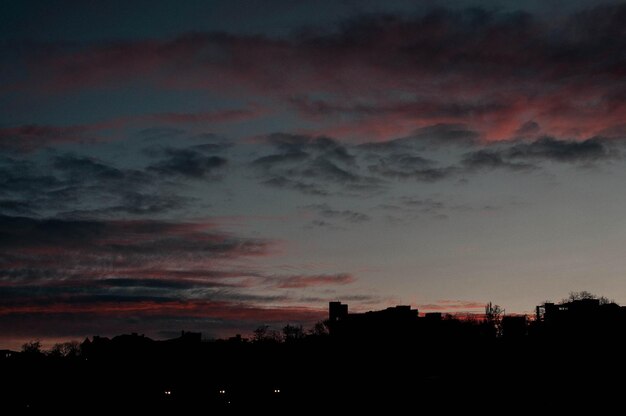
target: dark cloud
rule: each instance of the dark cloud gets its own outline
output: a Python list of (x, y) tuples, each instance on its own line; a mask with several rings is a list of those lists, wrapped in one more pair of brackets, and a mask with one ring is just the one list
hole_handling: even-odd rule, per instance
[(378, 160), (380, 165), (391, 165), (399, 170), (406, 171), (410, 171), (419, 168), (430, 168), (437, 164), (436, 161), (426, 158), (414, 153), (408, 151), (404, 153), (394, 153), (388, 156), (379, 157)]
[(367, 143), (357, 146), (368, 164), (367, 168), (369, 172), (386, 178), (401, 179), (412, 179), (427, 182), (433, 182), (450, 178), (460, 173), (462, 169), (456, 166), (451, 165), (449, 161), (441, 163), (435, 159), (442, 156), (435, 153), (445, 144), (465, 147), (481, 145), (477, 141), (479, 135), (465, 126), (457, 124), (438, 124), (419, 129), (413, 135), (385, 142)]
[[(534, 140), (518, 140), (489, 143), (472, 141), (474, 136), (462, 126), (432, 126), (413, 136), (379, 144), (347, 145), (328, 138), (280, 134), (269, 136), (250, 163), (240, 157), (235, 163), (253, 168), (258, 182), (271, 187), (295, 191), (310, 195), (324, 196), (342, 193), (357, 196), (383, 192), (391, 185), (390, 180), (414, 180), (424, 182), (434, 182), (451, 179), (485, 170), (504, 169), (519, 172), (541, 168), (545, 161), (565, 163), (589, 163), (617, 157), (621, 141), (598, 138), (576, 141), (544, 137)], [(148, 216), (183, 210), (195, 201), (191, 198), (180, 194), (187, 181), (204, 178), (219, 179), (225, 174), (226, 158), (219, 155), (230, 148), (235, 155), (239, 151), (229, 143), (203, 143), (183, 148), (151, 147), (147, 155), (161, 159), (143, 170), (123, 168), (97, 158), (74, 154), (53, 154), (50, 164), (6, 157), (0, 160), (0, 213), (12, 215), (58, 215), (64, 218), (119, 218), (125, 215)], [(427, 144), (436, 137), (446, 137), (437, 143), (448, 141), (463, 143), (462, 147), (431, 147)], [(522, 125), (519, 133), (534, 134), (539, 127), (531, 122)], [(464, 152), (468, 145), (473, 151)]]
[(95, 198), (101, 198), (106, 196), (111, 200), (128, 198), (132, 199), (131, 195), (141, 193), (142, 190), (149, 189), (155, 182), (153, 177), (144, 171), (139, 169), (118, 168), (112, 164), (96, 158), (67, 153), (53, 158), (53, 165), (60, 180), (59, 186), (55, 189), (43, 189), (43, 191), (54, 192), (58, 194), (49, 196), (63, 197), (76, 200), (87, 200), (89, 195)]
[(0, 195), (4, 197), (8, 197), (22, 193), (26, 194), (30, 199), (42, 190), (58, 187), (62, 183), (54, 176), (43, 172), (38, 165), (31, 161), (8, 158), (0, 158)]
[(346, 227), (341, 226), (337, 225), (334, 223), (322, 220), (316, 219), (314, 219), (304, 226), (304, 228), (310, 229), (311, 228), (325, 228), (335, 230), (339, 230), (343, 231), (347, 229)]
[(0, 214), (37, 215), (43, 207), (58, 206), (75, 199), (68, 188), (68, 184), (50, 172), (46, 172), (44, 168), (38, 164), (30, 161), (7, 158), (0, 158), (0, 207)]
[[(616, 157), (616, 151), (612, 149), (606, 140), (595, 138), (582, 141), (560, 140), (548, 137), (544, 137), (533, 141), (518, 141), (504, 142), (465, 154), (461, 162), (464, 167), (469, 170), (494, 169), (501, 168), (516, 171), (532, 170), (538, 167), (535, 163), (542, 161), (548, 161), (566, 163), (584, 162), (588, 163)], [(535, 126), (526, 126), (532, 130)]]
[(151, 216), (178, 210), (180, 210), (190, 205), (193, 199), (188, 197), (183, 197), (165, 192), (158, 191), (154, 194), (147, 194), (139, 192), (120, 190), (117, 196), (117, 204), (111, 204), (103, 208), (67, 210), (60, 213), (58, 217), (67, 218), (87, 218), (116, 217), (122, 214), (127, 214), (139, 216)]
[(281, 176), (274, 176), (262, 182), (262, 184), (273, 187), (283, 189), (289, 189), (298, 191), (307, 194), (320, 196), (324, 196), (329, 195), (329, 191), (327, 191), (325, 186), (312, 183), (308, 183), (303, 181), (289, 179), (285, 177)]
[(512, 145), (507, 152), (507, 156), (512, 159), (542, 159), (563, 162), (586, 162), (595, 161), (615, 156), (605, 141), (601, 139), (593, 138), (582, 141), (560, 140), (549, 137), (545, 137), (529, 143), (520, 143)]
[(227, 159), (219, 156), (207, 155), (201, 151), (193, 149), (178, 149), (170, 148), (163, 151), (166, 155), (165, 159), (149, 166), (148, 170), (161, 175), (165, 175), (182, 176), (188, 178), (198, 178), (216, 177), (217, 172), (227, 164)]
[(368, 168), (370, 172), (384, 177), (400, 179), (413, 179), (426, 182), (433, 182), (449, 178), (459, 171), (457, 168), (449, 166), (443, 167), (424, 167), (421, 160), (413, 158), (414, 164), (406, 163), (406, 159), (398, 165), (394, 164), (392, 160), (381, 159), (378, 164), (370, 165)]
[(506, 169), (514, 171), (522, 171), (534, 169), (536, 167), (531, 164), (525, 163), (511, 162), (499, 152), (490, 150), (484, 149), (468, 153), (464, 156), (461, 162), (464, 167), (471, 171), (475, 170), (492, 169)]
[(480, 137), (480, 133), (471, 129), (466, 124), (454, 123), (450, 124), (442, 123), (431, 125), (417, 129), (411, 136), (398, 140), (403, 141), (413, 141), (418, 140), (427, 142), (429, 146), (445, 144), (470, 145), (475, 144)]
[[(300, 113), (306, 116), (318, 118), (341, 117), (349, 116), (359, 119), (414, 119), (417, 125), (419, 120), (435, 120), (440, 119), (463, 120), (469, 117), (480, 117), (509, 110), (509, 104), (504, 101), (500, 102), (466, 102), (460, 101), (454, 102), (450, 97), (440, 96), (441, 97), (409, 101), (401, 101), (364, 104), (354, 103), (330, 102), (319, 100), (315, 101), (303, 98), (290, 101)], [(437, 128), (425, 127), (417, 130), (416, 136), (422, 138), (428, 138), (439, 135), (445, 140), (454, 141), (470, 141), (477, 138), (466, 129), (449, 131), (442, 134)], [(448, 124), (439, 124), (444, 127)]]
[(300, 154), (304, 153), (313, 155), (317, 157), (323, 157), (327, 159), (339, 161), (346, 163), (354, 162), (354, 156), (348, 150), (346, 146), (331, 138), (327, 137), (314, 137), (281, 133), (275, 133), (270, 135), (266, 138), (266, 142), (278, 149), (283, 154)]
[(264, 112), (256, 109), (238, 109), (196, 113), (155, 113), (126, 116), (102, 120), (93, 123), (61, 126), (49, 125), (20, 125), (12, 127), (0, 127), (0, 150), (17, 153), (29, 153), (42, 148), (51, 147), (66, 144), (91, 144), (99, 142), (116, 140), (116, 136), (108, 133), (138, 126), (153, 125), (152, 127), (143, 128), (133, 135), (141, 140), (154, 142), (163, 141), (169, 141), (187, 136), (191, 140), (204, 140), (213, 139), (214, 135), (210, 133), (190, 134), (184, 129), (166, 126), (180, 124), (186, 125), (202, 123), (209, 124), (240, 121), (258, 117)]
[(356, 172), (339, 166), (331, 160), (322, 157), (318, 157), (308, 163), (301, 171), (300, 169), (298, 173), (305, 177), (320, 179), (326, 181), (339, 183), (341, 184), (357, 182), (363, 179)]
[(541, 130), (539, 124), (533, 121), (527, 121), (520, 126), (515, 132), (515, 135), (521, 137), (532, 137), (537, 135)]
[(268, 155), (261, 156), (252, 161), (250, 165), (263, 175), (262, 183), (275, 187), (291, 189), (314, 195), (326, 195), (334, 193), (340, 189), (363, 193), (378, 188), (380, 181), (372, 176), (363, 175), (357, 162), (357, 150), (344, 145), (333, 139), (325, 137), (315, 137), (277, 133), (265, 138), (264, 143), (270, 146), (275, 152)]
[(0, 213), (7, 213), (15, 215), (33, 215), (34, 213), (32, 204), (26, 201), (16, 200), (0, 200)]
[[(364, 154), (364, 158), (368, 163), (369, 172), (386, 178), (403, 179), (412, 179), (425, 182), (433, 182), (450, 178), (462, 172), (461, 168), (451, 165), (449, 161), (441, 163), (433, 158), (441, 155), (430, 156), (444, 145), (460, 146), (462, 148), (479, 146), (479, 134), (460, 124), (437, 124), (419, 129), (409, 136), (384, 142), (362, 144), (357, 147)], [(423, 156), (429, 153), (429, 157)]]
[(258, 166), (266, 168), (271, 169), (277, 165), (283, 165), (296, 164), (303, 161), (307, 160), (309, 158), (309, 154), (302, 151), (291, 151), (281, 154), (274, 154), (262, 157), (256, 159), (251, 163), (255, 166)]
[(347, 209), (342, 210), (332, 209), (329, 205), (324, 203), (325, 204), (314, 204), (301, 207), (306, 210), (311, 210), (316, 211), (319, 216), (329, 220), (339, 220), (350, 223), (360, 223), (369, 221), (371, 217), (363, 213)]
[(55, 157), (53, 165), (56, 169), (66, 174), (73, 179), (82, 180), (86, 177), (100, 181), (117, 181), (123, 179), (125, 175), (122, 171), (106, 164), (94, 158), (92, 158), (70, 154)]
[(89, 216), (117, 216), (122, 214), (141, 215), (157, 214), (181, 209), (190, 202), (190, 198), (177, 195), (175, 187), (161, 181), (151, 173), (136, 169), (119, 168), (100, 159), (68, 153), (53, 156), (49, 166), (43, 161), (35, 162), (6, 158), (0, 161), (0, 213), (10, 214), (47, 215), (53, 213), (64, 216), (77, 215), (82, 217)]
[(91, 129), (87, 126), (57, 126), (35, 125), (24, 125), (24, 126), (0, 128), (0, 150), (19, 153), (27, 153), (45, 147), (69, 143), (78, 143), (95, 142), (94, 136), (89, 133)]
[(0, 216), (0, 282), (0, 291), (4, 299), (11, 299), (12, 304), (31, 304), (37, 299), (36, 306), (58, 303), (67, 304), (116, 301), (135, 302), (145, 300), (153, 302), (167, 302), (179, 299), (200, 298), (234, 301), (274, 301), (280, 299), (260, 293), (248, 293), (243, 290), (249, 287), (261, 288), (271, 286), (291, 288), (350, 283), (355, 279), (347, 274), (324, 275), (269, 276), (257, 270), (249, 270), (236, 263), (243, 258), (269, 255), (272, 241), (240, 237), (218, 231), (210, 224), (157, 221), (115, 221), (40, 219)]
[(470, 129), (466, 125), (460, 124), (436, 124), (417, 129), (411, 134), (405, 137), (382, 142), (368, 143), (361, 145), (362, 148), (378, 151), (398, 152), (405, 151), (423, 151), (439, 147), (443, 145), (451, 145), (468, 146), (476, 144), (481, 134)]
[(191, 299), (203, 299), (204, 302), (234, 300), (247, 294), (237, 292), (248, 285), (247, 279), (255, 279), (258, 273), (232, 268), (239, 258), (267, 255), (271, 242), (263, 240), (244, 238), (218, 231), (211, 224), (181, 223), (158, 221), (116, 221), (41, 219), (0, 216), (0, 283), (0, 295), (4, 299), (0, 314), (64, 313), (71, 314), (94, 313), (106, 315), (110, 313), (156, 313), (169, 314), (171, 308), (184, 316), (184, 307), (180, 306)]
[(449, 212), (457, 208), (437, 199), (429, 198), (423, 198), (412, 196), (403, 196), (391, 199), (387, 202), (380, 205), (376, 208), (384, 210), (387, 214), (386, 219), (393, 223), (401, 224), (409, 221), (413, 221), (423, 215), (435, 219), (443, 219), (447, 218)]
[(108, 211), (113, 213), (120, 212), (137, 215), (144, 215), (148, 214), (152, 215), (171, 211), (182, 208), (188, 204), (190, 198), (184, 198), (178, 195), (166, 194), (146, 194), (138, 192), (123, 192), (122, 197), (121, 204), (116, 206), (109, 207)]
[(96, 256), (101, 255), (103, 259), (117, 257), (119, 262), (125, 258), (132, 260), (133, 255), (140, 255), (156, 258), (163, 256), (169, 257), (180, 254), (187, 255), (195, 254), (208, 258), (228, 258), (243, 255), (260, 255), (265, 253), (268, 243), (261, 240), (244, 240), (218, 233), (212, 233), (209, 226), (203, 225), (155, 221), (101, 221), (46, 219), (39, 220), (26, 217), (14, 217), (0, 216), (0, 246), (17, 254), (40, 250), (44, 253), (70, 249)]
[[(492, 143), (478, 141), (478, 134), (462, 125), (437, 125), (422, 129), (411, 136), (386, 142), (355, 145), (342, 145), (337, 153), (337, 145), (330, 139), (325, 139), (323, 145), (306, 136), (276, 135), (268, 142), (284, 152), (259, 157), (251, 163), (270, 178), (265, 179), (265, 185), (298, 190), (304, 193), (322, 195), (333, 194), (335, 189), (354, 190), (357, 194), (380, 191), (389, 186), (385, 181), (390, 179), (432, 182), (450, 179), (485, 170), (504, 169), (518, 172), (534, 170), (541, 167), (540, 162), (548, 160), (559, 162), (590, 162), (617, 156), (616, 148), (607, 139), (593, 138), (582, 141), (562, 140), (546, 137), (533, 140), (515, 140)], [(541, 130), (535, 122), (526, 122), (517, 131), (530, 137)], [(334, 158), (327, 155), (326, 149), (333, 149)], [(454, 148), (440, 146), (444, 143), (455, 144)]]
[(205, 153), (221, 153), (228, 149), (232, 147), (232, 144), (228, 143), (218, 142), (213, 143), (204, 143), (196, 145), (190, 147), (190, 149), (199, 151)]

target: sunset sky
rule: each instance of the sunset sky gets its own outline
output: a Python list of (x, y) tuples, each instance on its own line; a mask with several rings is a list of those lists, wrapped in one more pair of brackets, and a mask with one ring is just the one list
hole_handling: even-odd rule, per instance
[(626, 4), (585, 1), (365, 1), (361, 0), (81, 1), (6, 1), (0, 3), (0, 347), (16, 348), (34, 338), (45, 343), (135, 331), (159, 339), (177, 336), (181, 330), (201, 331), (206, 339), (249, 333), (259, 325), (305, 324), (326, 318), (328, 300), (346, 301), (352, 310), (371, 310), (404, 303), (425, 311), (480, 312), (488, 300), (501, 305), (509, 312), (525, 313), (544, 300), (559, 300), (571, 291), (588, 290), (626, 304)]

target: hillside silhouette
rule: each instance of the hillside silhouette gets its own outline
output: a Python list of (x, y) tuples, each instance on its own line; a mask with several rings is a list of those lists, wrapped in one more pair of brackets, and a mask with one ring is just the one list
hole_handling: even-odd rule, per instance
[(433, 408), (440, 412), (479, 410), (541, 412), (608, 408), (621, 400), (622, 375), (625, 368), (626, 307), (582, 291), (560, 302), (539, 304), (534, 316), (508, 315), (497, 305), (488, 304), (480, 317), (460, 317), (438, 313), (421, 314), (409, 306), (397, 306), (365, 313), (350, 313), (347, 305), (340, 302), (329, 302), (329, 319), (308, 330), (290, 324), (278, 331), (266, 326), (259, 327), (249, 339), (239, 336), (224, 340), (203, 342), (200, 333), (182, 332), (180, 337), (165, 341), (156, 341), (139, 334), (122, 335), (110, 338), (95, 336), (82, 342), (58, 344), (45, 354), (37, 342), (25, 344), (21, 352), (0, 350), (2, 406), (13, 414), (40, 414), (54, 410), (76, 413), (119, 411), (184, 413), (190, 411), (217, 414), (238, 414), (256, 412), (275, 414), (292, 414), (324, 412), (360, 412), (379, 408), (391, 413), (409, 410), (414, 413)]

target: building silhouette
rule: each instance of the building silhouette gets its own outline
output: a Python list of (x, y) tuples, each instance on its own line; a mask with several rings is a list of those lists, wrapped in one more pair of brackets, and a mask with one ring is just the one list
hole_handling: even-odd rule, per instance
[(414, 336), (417, 332), (418, 326), (418, 309), (412, 309), (410, 305), (399, 305), (381, 310), (361, 313), (349, 313), (347, 304), (339, 302), (329, 302), (329, 315), (328, 326), (331, 335), (338, 338), (357, 340), (372, 339), (390, 341), (395, 341)]
[(512, 315), (508, 316), (504, 316), (502, 319), (502, 337), (506, 339), (519, 339), (525, 337), (528, 333), (528, 320), (526, 315)]
[(542, 335), (552, 337), (581, 337), (590, 338), (621, 337), (625, 335), (626, 321), (626, 307), (620, 306), (613, 302), (603, 302), (596, 298), (584, 298), (558, 303), (547, 302), (536, 307), (536, 316), (535, 323)]

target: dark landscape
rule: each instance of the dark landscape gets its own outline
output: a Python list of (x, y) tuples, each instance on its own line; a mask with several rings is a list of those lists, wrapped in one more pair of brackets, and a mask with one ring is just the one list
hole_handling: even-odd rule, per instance
[(538, 306), (536, 316), (504, 315), (498, 306), (487, 305), (485, 316), (459, 318), (434, 312), (418, 317), (418, 311), (406, 306), (391, 307), (384, 310), (350, 315), (345, 304), (331, 301), (328, 320), (307, 331), (298, 326), (286, 326), (281, 333), (266, 327), (259, 327), (250, 338), (234, 337), (226, 340), (202, 341), (199, 333), (182, 332), (179, 338), (159, 342), (138, 334), (120, 335), (111, 339), (95, 336), (80, 343), (57, 344), (50, 352), (42, 353), (34, 343), (25, 344), (21, 352), (3, 351), (1, 359), (3, 408), (27, 414), (41, 414), (51, 411), (80, 412), (95, 408), (99, 411), (174, 412), (200, 411), (215, 414), (266, 412), (285, 414), (333, 411), (351, 412), (379, 408), (393, 413), (422, 408), (437, 408), (439, 412), (474, 411), (487, 408), (532, 411), (538, 407), (544, 411), (609, 406), (620, 402), (622, 384), (619, 376), (626, 368), (623, 350), (626, 346), (626, 308), (583, 292), (557, 304), (549, 303)]

